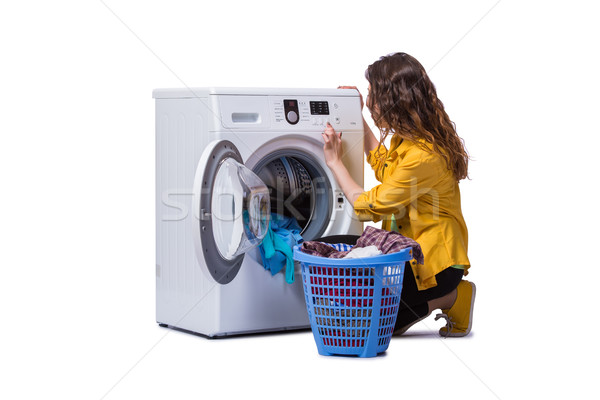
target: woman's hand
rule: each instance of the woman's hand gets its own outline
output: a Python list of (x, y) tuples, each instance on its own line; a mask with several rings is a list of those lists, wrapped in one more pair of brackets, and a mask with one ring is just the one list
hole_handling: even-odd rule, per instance
[(338, 86), (338, 89), (354, 89), (358, 92), (360, 97), (361, 111), (363, 110), (364, 106), (363, 98), (362, 95), (356, 86)]
[(326, 163), (329, 168), (332, 168), (341, 163), (343, 152), (341, 136), (343, 135), (341, 131), (338, 135), (335, 131), (329, 122), (327, 122), (326, 128), (322, 135), (324, 142), (324, 147), (323, 147)]

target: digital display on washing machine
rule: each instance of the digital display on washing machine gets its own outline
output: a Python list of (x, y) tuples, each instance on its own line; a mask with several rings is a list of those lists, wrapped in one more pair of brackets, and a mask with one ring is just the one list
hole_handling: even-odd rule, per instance
[(329, 109), (328, 102), (326, 101), (310, 101), (310, 107), (311, 115), (329, 115)]

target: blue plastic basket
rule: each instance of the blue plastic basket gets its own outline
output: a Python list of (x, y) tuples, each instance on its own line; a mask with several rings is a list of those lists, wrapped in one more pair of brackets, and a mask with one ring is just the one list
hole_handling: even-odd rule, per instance
[(312, 330), (319, 354), (324, 355), (356, 355), (360, 357), (372, 357), (387, 350), (394, 328), (400, 300), (405, 263), (412, 259), (412, 250), (408, 248), (396, 253), (356, 259), (334, 259), (309, 255), (300, 251), (301, 245), (296, 245), (294, 249), (294, 259), (300, 262), (306, 303)]

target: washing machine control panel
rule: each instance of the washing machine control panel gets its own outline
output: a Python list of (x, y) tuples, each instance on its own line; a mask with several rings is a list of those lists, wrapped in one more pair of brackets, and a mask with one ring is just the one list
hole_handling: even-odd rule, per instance
[(322, 132), (329, 121), (337, 131), (350, 130), (358, 130), (362, 128), (362, 115), (360, 107), (360, 100), (358, 96), (338, 96), (292, 95), (221, 95), (213, 99), (218, 103), (213, 107), (220, 110), (218, 117), (224, 129), (247, 130), (271, 130), (283, 132), (300, 131), (309, 131)]
[(272, 127), (291, 127), (322, 131), (328, 122), (334, 126), (336, 130), (347, 129), (356, 129), (362, 127), (362, 114), (360, 110), (360, 103), (358, 97), (333, 97), (317, 98), (306, 96), (278, 98), (274, 96), (269, 96), (269, 103), (271, 111), (271, 119)]

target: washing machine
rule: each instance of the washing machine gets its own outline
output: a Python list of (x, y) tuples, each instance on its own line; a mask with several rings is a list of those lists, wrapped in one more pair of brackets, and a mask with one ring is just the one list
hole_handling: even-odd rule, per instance
[(305, 240), (340, 234), (362, 234), (362, 225), (325, 163), (321, 135), (327, 121), (343, 133), (344, 163), (358, 184), (363, 185), (363, 130), (359, 94), (353, 89), (181, 88), (154, 90), (156, 139), (156, 321), (162, 326), (172, 327), (210, 337), (219, 337), (240, 334), (309, 328), (299, 266), (295, 266), (293, 283), (286, 282), (283, 271), (274, 275), (264, 268), (258, 248), (273, 215), (295, 218)]

